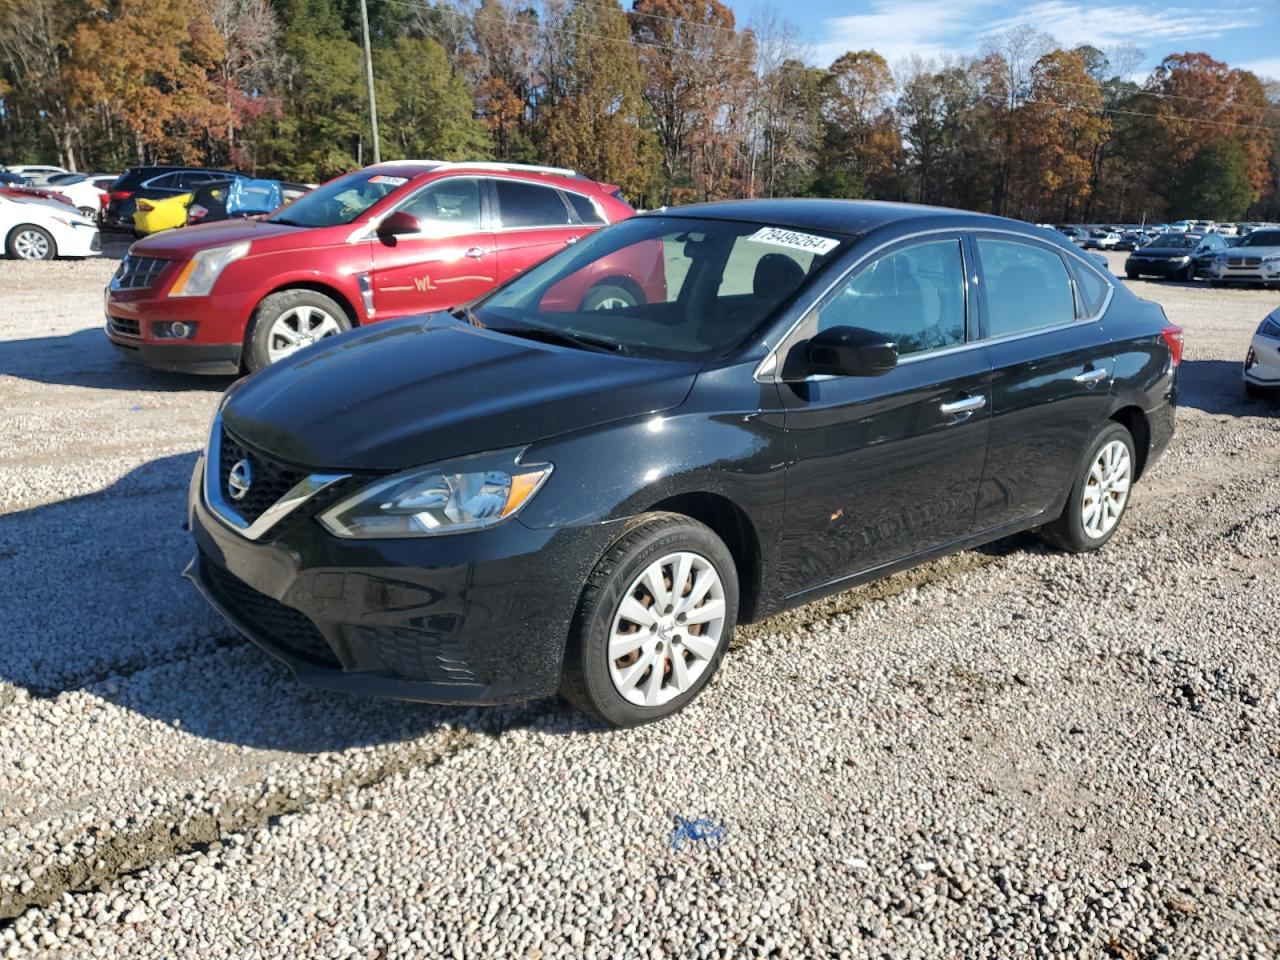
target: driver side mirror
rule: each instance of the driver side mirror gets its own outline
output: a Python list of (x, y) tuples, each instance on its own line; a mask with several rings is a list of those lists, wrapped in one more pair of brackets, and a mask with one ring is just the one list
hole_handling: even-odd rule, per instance
[(858, 327), (838, 326), (819, 332), (804, 345), (804, 375), (822, 375), (873, 377), (885, 375), (897, 366), (898, 358), (897, 343), (882, 334)]
[(379, 238), (385, 241), (400, 236), (417, 234), (422, 230), (418, 219), (405, 211), (401, 210), (392, 213), (385, 217), (379, 224), (376, 231)]

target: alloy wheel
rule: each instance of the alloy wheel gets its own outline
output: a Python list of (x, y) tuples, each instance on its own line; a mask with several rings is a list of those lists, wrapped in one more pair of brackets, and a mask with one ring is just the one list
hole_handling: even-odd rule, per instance
[(1086, 535), (1095, 540), (1104, 537), (1116, 526), (1125, 507), (1131, 486), (1131, 457), (1125, 444), (1119, 440), (1112, 440), (1101, 448), (1090, 469), (1082, 496), (1081, 521)]
[(22, 230), (14, 237), (13, 244), (14, 251), (18, 257), (24, 260), (39, 260), (48, 259), (50, 255), (50, 241), (42, 232), (34, 230)]
[(274, 363), (319, 340), (343, 332), (343, 328), (333, 316), (321, 308), (308, 305), (300, 305), (286, 310), (278, 316), (271, 326), (268, 337), (268, 355), (270, 363)]
[(691, 689), (716, 655), (723, 634), (726, 609), (724, 586), (714, 564), (699, 554), (683, 551), (664, 556), (649, 564), (629, 585), (613, 618), (609, 638), (608, 660), (610, 676), (618, 693), (633, 705), (653, 707), (666, 703)]

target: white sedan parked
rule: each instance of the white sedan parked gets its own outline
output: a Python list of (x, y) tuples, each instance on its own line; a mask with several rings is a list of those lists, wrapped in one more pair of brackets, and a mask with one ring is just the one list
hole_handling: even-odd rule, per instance
[(3, 240), (4, 250), (10, 257), (26, 260), (43, 260), (58, 257), (84, 257), (97, 256), (100, 252), (100, 239), (96, 224), (88, 218), (56, 201), (0, 196), (0, 236)]
[(82, 214), (95, 220), (105, 204), (104, 199), (108, 192), (97, 185), (92, 178), (84, 174), (69, 173), (56, 175), (50, 178), (45, 185), (49, 189), (55, 190), (67, 197)]
[(1280, 395), (1280, 308), (1277, 308), (1263, 320), (1253, 337), (1243, 366), (1243, 377), (1247, 394), (1256, 397)]

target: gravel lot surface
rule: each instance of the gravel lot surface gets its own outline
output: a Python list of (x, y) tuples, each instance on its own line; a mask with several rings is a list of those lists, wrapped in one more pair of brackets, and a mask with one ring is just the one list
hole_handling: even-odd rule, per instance
[[(179, 575), (192, 550), (182, 527), (186, 482), (224, 381), (152, 374), (117, 357), (100, 334), (101, 290), (113, 261), (0, 265), (0, 957), (1010, 957), (1274, 957), (1280, 954), (1280, 617), (1280, 405), (1244, 400), (1238, 369), (1251, 332), (1280, 293), (1138, 282), (1187, 332), (1178, 436), (1137, 490), (1124, 527), (1103, 554), (1072, 558), (1018, 537), (817, 603), (740, 632), (719, 679), (689, 711), (661, 725), (620, 734), (595, 728), (554, 700), (501, 709), (456, 710), (310, 692), (215, 617)], [(722, 839), (672, 842), (676, 818), (706, 818), (723, 827)]]

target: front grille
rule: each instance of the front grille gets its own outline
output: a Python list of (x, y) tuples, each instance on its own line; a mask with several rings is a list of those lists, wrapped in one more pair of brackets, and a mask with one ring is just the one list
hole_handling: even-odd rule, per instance
[(1233, 258), (1228, 258), (1227, 262), (1228, 266), (1237, 267), (1256, 267), (1261, 265), (1261, 257), (1235, 257)]
[(340, 662), (314, 623), (304, 614), (256, 590), (223, 568), (207, 560), (202, 560), (202, 568), (207, 584), (219, 602), (266, 640), (308, 661), (327, 667), (340, 667)]
[[(307, 475), (305, 471), (275, 461), (242, 444), (224, 429), (221, 438), (220, 463), (221, 476), (219, 480), (223, 499), (242, 519), (251, 524), (255, 521)], [(240, 501), (233, 498), (228, 482), (232, 468), (242, 460), (247, 461), (251, 472), (251, 482), (248, 491)]]
[(156, 281), (161, 273), (172, 261), (156, 258), (135, 256), (131, 254), (125, 256), (111, 282), (111, 288), (117, 290), (141, 289), (151, 287)]
[(109, 327), (112, 332), (123, 336), (132, 337), (141, 337), (140, 323), (137, 319), (109, 316), (108, 321)]

